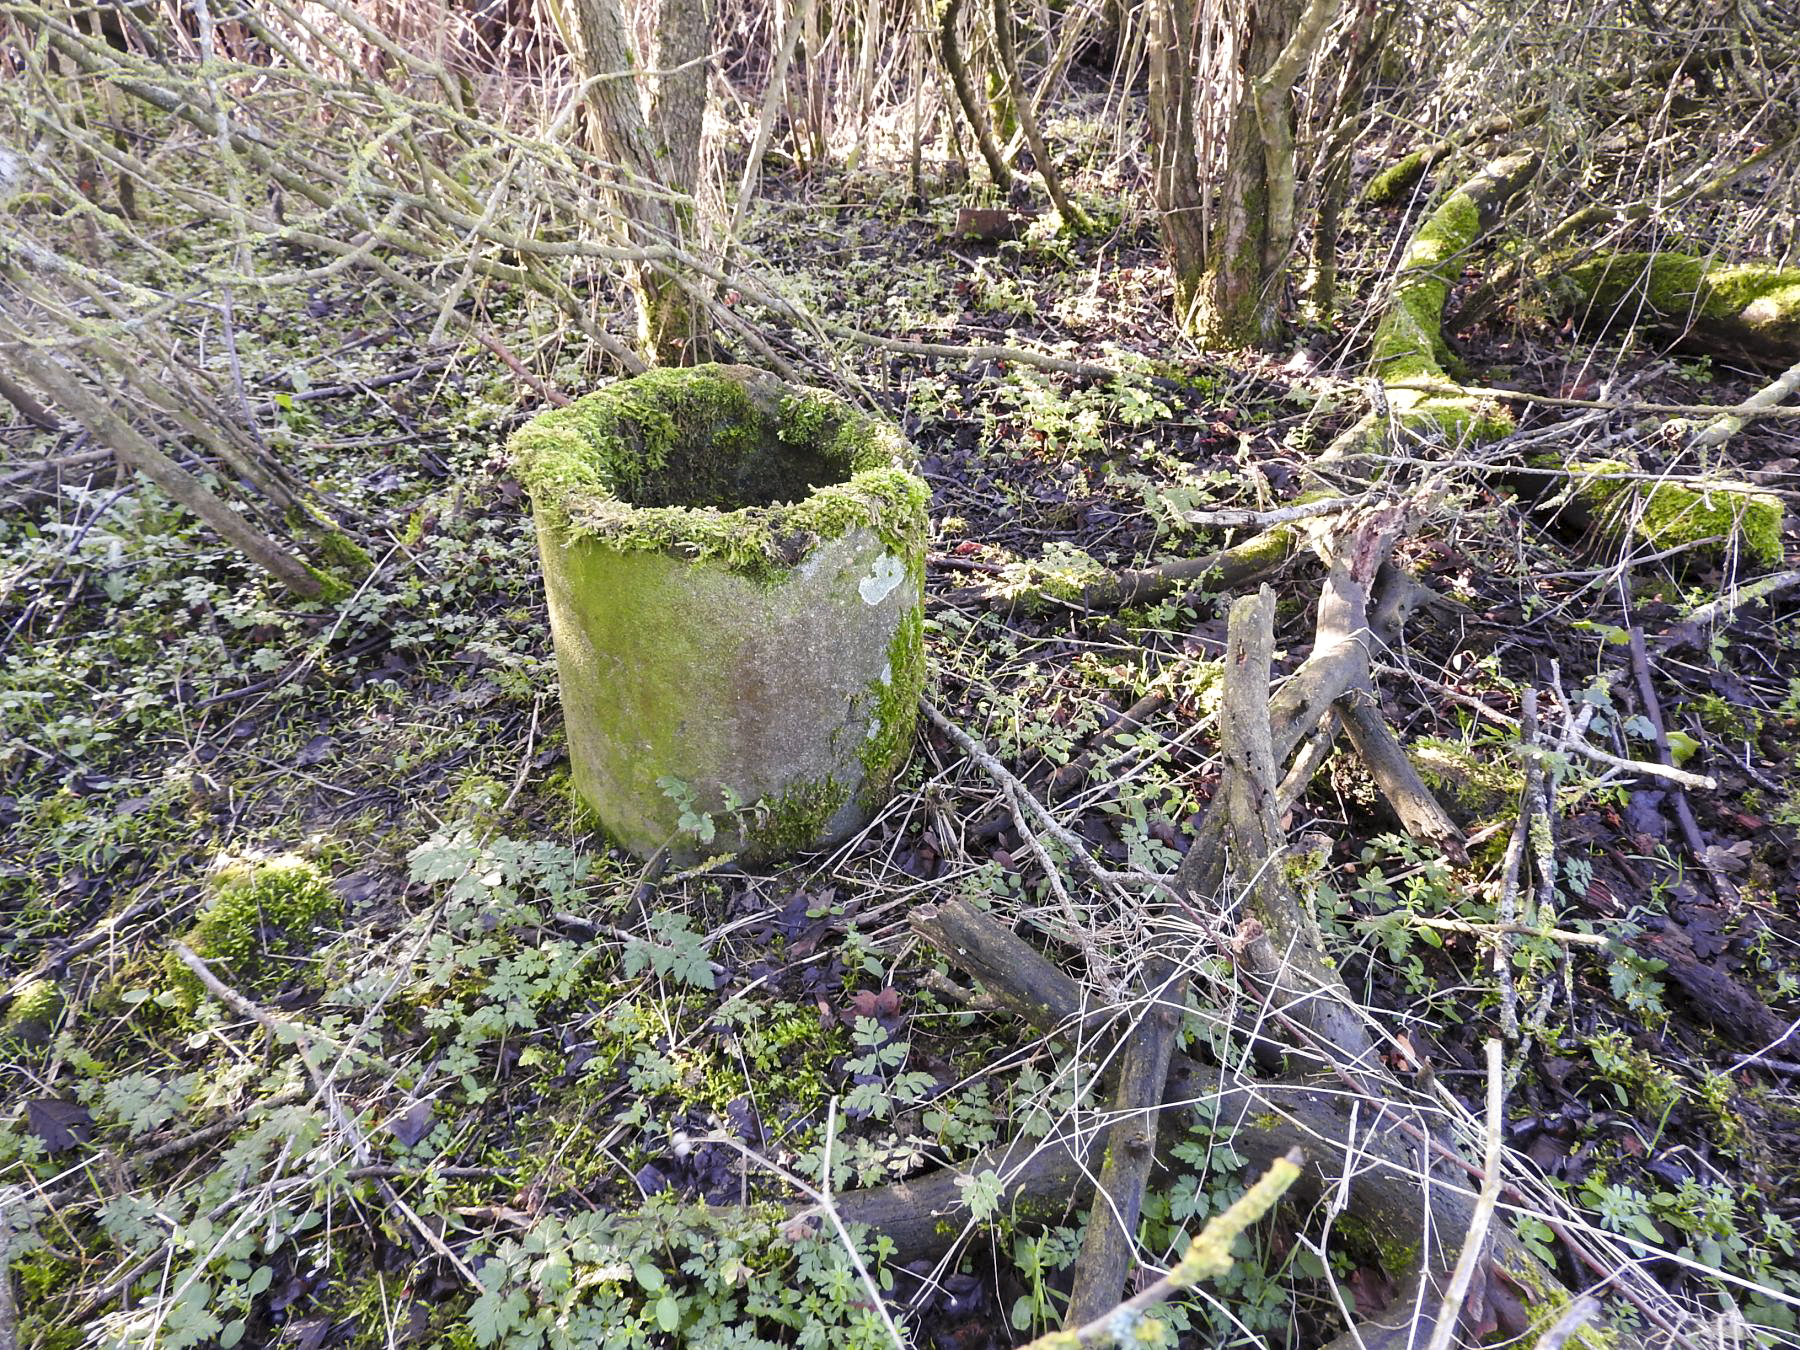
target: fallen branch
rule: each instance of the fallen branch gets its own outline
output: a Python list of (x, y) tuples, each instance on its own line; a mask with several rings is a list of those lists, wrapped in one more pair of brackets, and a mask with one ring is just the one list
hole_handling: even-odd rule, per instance
[(1273, 650), (1274, 593), (1267, 587), (1234, 603), (1230, 611), (1219, 734), (1224, 777), (1219, 796), (1225, 807), (1225, 836), (1232, 855), (1230, 868), (1257, 922), (1240, 926), (1241, 960), (1278, 1006), (1326, 1040), (1349, 1063), (1369, 1068), (1375, 1063), (1375, 1046), (1339, 973), (1324, 950), (1321, 936), (1288, 881), (1278, 802), (1278, 778), (1269, 711), (1270, 668)]
[[(303, 1025), (279, 1019), (219, 979), (204, 961), (184, 944), (177, 942), (173, 951), (207, 990), (228, 1007), (257, 1023), (278, 1043), (300, 1043), (301, 1060), (331, 1120), (345, 1138), (359, 1167), (374, 1166), (373, 1152), (354, 1116), (343, 1104), (332, 1081), (307, 1050), (317, 1044), (340, 1048), (322, 1041)], [(385, 1198), (435, 1253), (446, 1260), (478, 1294), (484, 1287), (475, 1273), (444, 1241), (437, 1231), (422, 1219), (384, 1177), (373, 1178)]]
[[(1551, 748), (1560, 753), (1571, 753), (1618, 770), (1706, 790), (1717, 789), (1716, 778), (1656, 762), (1636, 760), (1616, 755), (1575, 736), (1566, 735)], [(1402, 667), (1377, 663), (1377, 671), (1406, 678), (1500, 726), (1517, 731), (1521, 725), (1520, 719), (1490, 706), (1479, 699)], [(1744, 592), (1743, 604), (1762, 597), (1750, 595), (1748, 586)], [(1792, 577), (1791, 585), (1800, 585), (1800, 570), (1787, 575)], [(1677, 642), (1672, 630), (1662, 636), (1664, 641)], [(1682, 640), (1697, 642), (1698, 636)], [(1690, 617), (1680, 628), (1694, 621)]]
[(1108, 1143), (1098, 1180), (1095, 1199), (1077, 1259), (1064, 1328), (1075, 1328), (1078, 1340), (1118, 1302), (1138, 1246), (1137, 1239), (1143, 1197), (1156, 1157), (1159, 1118), (1187, 982), (1168, 959), (1150, 961), (1146, 981), (1149, 1006), (1127, 1037), (1109, 1125)]
[(1779, 377), (1743, 403), (1721, 414), (1692, 437), (1690, 444), (1695, 450), (1713, 450), (1722, 446), (1743, 429), (1753, 418), (1783, 415), (1800, 417), (1800, 408), (1782, 408), (1777, 406), (1800, 391), (1800, 362), (1796, 362)]
[[(1652, 726), (1657, 753), (1664, 764), (1673, 767), (1673, 759), (1658, 698), (1655, 689), (1642, 630), (1635, 623), (1628, 626), (1631, 662), (1644, 713)], [(1678, 784), (1671, 791), (1677, 821), (1690, 854), (1708, 877), (1718, 898), (1727, 905), (1735, 905), (1738, 890), (1712, 862), (1684, 790)]]
[(1136, 701), (1103, 726), (1084, 749), (1054, 771), (1046, 788), (1045, 796), (1050, 802), (1069, 796), (1086, 782), (1096, 760), (1109, 751), (1119, 740), (1140, 730), (1149, 720), (1168, 705), (1169, 697), (1159, 690), (1153, 690)]
[[(1660, 641), (1670, 647), (1701, 646), (1705, 640), (1707, 631), (1717, 624), (1730, 620), (1740, 608), (1772, 597), (1800, 585), (1800, 570), (1789, 570), (1763, 578), (1744, 586), (1734, 586), (1713, 600), (1691, 611), (1681, 620), (1661, 635)], [(1708, 778), (1688, 784), (1692, 786), (1715, 787), (1715, 780)]]
[[(1197, 1109), (1209, 1130), (1232, 1121), (1231, 1146), (1254, 1167), (1266, 1167), (1293, 1147), (1304, 1149), (1307, 1159), (1299, 1187), (1308, 1196), (1337, 1196), (1381, 1244), (1417, 1251), (1421, 1266), (1429, 1267), (1445, 1233), (1466, 1232), (1473, 1216), (1474, 1194), (1436, 1177), (1422, 1206), (1419, 1147), (1436, 1156), (1456, 1156), (1409, 1122), (1401, 1105), (1295, 1083), (1255, 1082), (1175, 1053), (1164, 1100), (1170, 1108)], [(868, 1217), (907, 1254), (932, 1255), (950, 1248), (972, 1220), (958, 1178), (993, 1169), (1002, 1181), (1004, 1205), (1037, 1208), (1083, 1202), (1093, 1181), (1085, 1160), (1106, 1143), (1104, 1129), (1081, 1141), (1061, 1132), (1032, 1149), (1014, 1142), (910, 1182), (839, 1196), (847, 1221)], [(1066, 1035), (1079, 1026), (1094, 1031), (1102, 1014), (1088, 1005), (1080, 986), (994, 918), (956, 900), (915, 912), (911, 926), (955, 965), (975, 958), (987, 972), (982, 988), (1006, 1007), (1027, 1010), (1031, 1026), (1044, 1035)], [(1496, 1234), (1495, 1259), (1501, 1269), (1549, 1298), (1565, 1297), (1558, 1282), (1507, 1229)], [(1371, 1315), (1334, 1344), (1334, 1348), (1389, 1344), (1384, 1328), (1395, 1314)], [(1354, 1160), (1349, 1175), (1338, 1174), (1333, 1159)], [(1589, 1264), (1602, 1265), (1572, 1241), (1572, 1249)], [(1627, 1297), (1642, 1307), (1646, 1294), (1627, 1289)], [(1506, 1193), (1521, 1205), (1532, 1202), (1508, 1188)], [(882, 1228), (877, 1219), (894, 1221), (896, 1229)]]
[(930, 721), (949, 738), (1014, 800), (1039, 821), (1043, 830), (1069, 853), (1074, 861), (1096, 881), (1104, 885), (1145, 886), (1167, 889), (1163, 878), (1133, 871), (1117, 871), (1101, 866), (1085, 843), (1058, 820), (1005, 765), (946, 717), (929, 699), (921, 698), (920, 707)]
[(1484, 1166), (1485, 1174), (1464, 1243), (1444, 1297), (1441, 1311), (1430, 1340), (1428, 1350), (1450, 1350), (1450, 1342), (1460, 1323), (1460, 1314), (1478, 1270), (1487, 1263), (1488, 1231), (1501, 1191), (1504, 1161), (1502, 1042), (1492, 1038), (1486, 1044), (1487, 1072)]
[(1006, 568), (994, 583), (958, 588), (942, 597), (951, 605), (980, 605), (1002, 613), (1035, 613), (1057, 604), (1095, 612), (1158, 602), (1185, 588), (1202, 587), (1212, 593), (1228, 593), (1263, 577), (1286, 560), (1299, 538), (1289, 524), (1281, 524), (1243, 543), (1196, 558), (1179, 559), (1148, 567), (1069, 579), (1047, 577), (1039, 564), (1025, 563)]
[(1227, 1274), (1236, 1263), (1231, 1251), (1234, 1241), (1267, 1215), (1300, 1175), (1304, 1155), (1297, 1149), (1276, 1160), (1254, 1184), (1227, 1209), (1210, 1220), (1177, 1264), (1165, 1275), (1130, 1298), (1084, 1322), (1041, 1337), (1030, 1343), (1026, 1350), (1070, 1350), (1074, 1347), (1120, 1342), (1131, 1344), (1143, 1339), (1139, 1330), (1140, 1319), (1152, 1308), (1207, 1279)]

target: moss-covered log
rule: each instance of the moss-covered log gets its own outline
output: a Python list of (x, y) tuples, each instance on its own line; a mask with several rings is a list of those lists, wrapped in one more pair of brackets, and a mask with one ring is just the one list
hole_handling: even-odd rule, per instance
[(1485, 118), (1460, 132), (1411, 151), (1375, 174), (1365, 186), (1361, 200), (1365, 206), (1393, 206), (1404, 202), (1432, 167), (1463, 147), (1509, 133), (1540, 119), (1547, 105), (1537, 104), (1517, 115), (1498, 115)]
[(1596, 460), (1569, 464), (1573, 493), (1562, 509), (1564, 519), (1583, 528), (1596, 528), (1611, 536), (1630, 536), (1644, 547), (1660, 551), (1690, 546), (1712, 558), (1742, 555), (1766, 568), (1780, 565), (1783, 555), (1784, 506), (1780, 498), (1741, 481), (1712, 478), (1653, 479), (1620, 460)]
[(979, 605), (1006, 613), (1039, 614), (1061, 605), (1097, 611), (1158, 602), (1184, 589), (1228, 593), (1268, 574), (1290, 556), (1301, 536), (1293, 525), (1280, 524), (1242, 543), (1195, 558), (1177, 559), (1139, 569), (1112, 571), (1085, 554), (1070, 550), (1055, 560), (1010, 564), (993, 582), (955, 589), (944, 597), (951, 605)]
[(1451, 356), (1441, 332), (1443, 309), (1451, 286), (1461, 274), (1469, 249), (1495, 223), (1507, 204), (1536, 172), (1540, 161), (1534, 153), (1518, 153), (1494, 161), (1452, 193), (1420, 226), (1407, 250), (1394, 285), (1393, 298), (1378, 325), (1371, 350), (1371, 366), (1387, 388), (1390, 410), (1404, 426), (1436, 427), (1453, 440), (1492, 439), (1512, 429), (1509, 415), (1493, 401), (1464, 392), (1450, 374)]
[(1800, 359), (1800, 268), (1783, 268), (1764, 263), (1729, 263), (1677, 252), (1608, 252), (1560, 269), (1552, 288), (1564, 310), (1580, 323), (1644, 325), (1669, 335), (1694, 348), (1758, 362), (1785, 364)]

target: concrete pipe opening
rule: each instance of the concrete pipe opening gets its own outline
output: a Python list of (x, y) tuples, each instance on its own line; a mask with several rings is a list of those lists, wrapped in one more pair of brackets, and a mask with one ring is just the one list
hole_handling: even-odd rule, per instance
[(679, 862), (728, 852), (758, 862), (835, 843), (861, 827), (885, 800), (910, 750), (924, 670), (922, 592), (927, 494), (899, 429), (826, 391), (794, 386), (750, 367), (715, 366), (650, 371), (533, 418), (509, 441), (510, 462), (533, 500), (575, 786), (615, 841), (642, 857), (666, 846)]

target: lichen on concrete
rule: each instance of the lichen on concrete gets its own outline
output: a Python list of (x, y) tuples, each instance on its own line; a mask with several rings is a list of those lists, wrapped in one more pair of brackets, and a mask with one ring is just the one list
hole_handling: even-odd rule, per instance
[[(642, 855), (667, 846), (680, 858), (699, 856), (701, 840), (680, 830), (681, 817), (710, 816), (715, 832), (703, 849), (761, 859), (842, 838), (884, 799), (910, 745), (923, 673), (922, 623), (926, 488), (911, 470), (912, 451), (896, 428), (824, 390), (797, 389), (751, 368), (717, 366), (655, 371), (542, 415), (513, 436), (511, 459), (534, 502), (576, 786), (617, 842)], [(677, 806), (661, 785), (682, 783), (685, 805)]]

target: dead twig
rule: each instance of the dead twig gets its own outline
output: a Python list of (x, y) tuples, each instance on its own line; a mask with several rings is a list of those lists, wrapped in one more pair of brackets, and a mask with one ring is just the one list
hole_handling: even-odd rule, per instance
[(1146, 973), (1148, 1008), (1126, 1040), (1110, 1121), (1108, 1144), (1097, 1184), (1095, 1198), (1076, 1265), (1069, 1306), (1064, 1317), (1064, 1328), (1079, 1328), (1102, 1317), (1118, 1301), (1134, 1254), (1144, 1193), (1156, 1155), (1158, 1120), (1179, 1022), (1186, 979), (1169, 960), (1158, 958), (1149, 963)]

